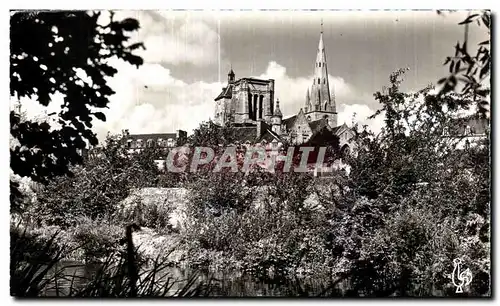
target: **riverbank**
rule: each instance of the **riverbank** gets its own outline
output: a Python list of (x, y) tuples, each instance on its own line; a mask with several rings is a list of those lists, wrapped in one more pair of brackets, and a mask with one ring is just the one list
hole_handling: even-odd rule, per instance
[[(322, 278), (332, 276), (347, 267), (347, 263), (337, 263), (335, 268), (327, 267), (326, 263), (312, 262), (304, 262), (293, 267), (289, 266), (277, 271), (275, 267), (280, 265), (272, 260), (272, 256), (283, 256), (270, 249), (269, 254), (257, 253), (247, 256), (238, 258), (235, 254), (230, 254), (226, 252), (193, 247), (182, 233), (161, 231), (143, 226), (141, 229), (133, 233), (133, 243), (137, 248), (140, 259), (146, 263), (157, 260), (168, 266), (186, 269), (198, 269), (207, 270), (213, 273), (226, 272), (269, 277), (280, 274), (287, 275), (294, 277), (305, 278), (321, 274)], [(125, 230), (123, 226), (103, 224), (89, 221), (90, 223), (64, 229), (56, 226), (34, 227), (25, 228), (29, 234), (43, 243), (55, 235), (55, 244), (66, 250), (63, 254), (62, 260), (78, 262), (85, 264), (91, 264), (103, 262), (111, 255), (119, 254), (119, 251), (124, 249), (123, 239), (125, 235)], [(261, 244), (262, 251), (268, 248)], [(263, 265), (262, 261), (268, 263)]]

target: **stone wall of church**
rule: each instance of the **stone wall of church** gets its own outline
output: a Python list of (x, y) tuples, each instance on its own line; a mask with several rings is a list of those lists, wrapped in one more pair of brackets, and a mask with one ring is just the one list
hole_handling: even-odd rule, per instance
[(297, 145), (304, 143), (309, 140), (313, 133), (309, 124), (309, 123), (304, 116), (298, 115), (296, 120), (294, 124), (290, 129), (288, 132), (290, 136), (290, 142)]
[(256, 122), (257, 120), (262, 119), (268, 123), (270, 123), (274, 104), (274, 80), (264, 81), (266, 80), (244, 79), (240, 79), (235, 85), (233, 89), (232, 102), (231, 102), (234, 106), (234, 122), (237, 123)]
[(327, 119), (330, 126), (331, 127), (336, 127), (337, 125), (337, 114), (335, 113), (323, 111), (315, 111), (313, 112), (309, 112), (305, 114), (308, 121), (314, 121), (325, 118)]

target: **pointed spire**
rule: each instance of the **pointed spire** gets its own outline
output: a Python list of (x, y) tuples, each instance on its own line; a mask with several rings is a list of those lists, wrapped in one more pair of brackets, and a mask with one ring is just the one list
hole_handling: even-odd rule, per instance
[(228, 82), (229, 84), (234, 82), (235, 78), (235, 74), (232, 68), (232, 64), (231, 62), (230, 70), (228, 74)]
[(320, 34), (320, 38), (318, 48), (318, 53), (321, 53), (319, 52), (324, 51), (323, 33), (322, 31)]
[(326, 55), (325, 48), (323, 40), (323, 19), (321, 22), (321, 31), (319, 39), (317, 54), (315, 64), (311, 90), (310, 97), (310, 101), (313, 106), (310, 111), (322, 110), (326, 110), (325, 105), (330, 105), (330, 95), (328, 75)]
[(333, 84), (332, 88), (331, 93), (332, 91), (331, 95), (331, 99), (330, 99), (331, 101), (329, 107), (330, 105), (331, 111), (336, 112), (336, 98), (335, 91), (335, 87)]
[(282, 113), (279, 106), (279, 99), (277, 99), (276, 103), (276, 107), (275, 107), (273, 116), (279, 117), (283, 117)]
[(307, 112), (311, 110), (310, 107), (310, 95), (309, 88), (307, 88), (306, 96), (305, 107), (305, 112)]

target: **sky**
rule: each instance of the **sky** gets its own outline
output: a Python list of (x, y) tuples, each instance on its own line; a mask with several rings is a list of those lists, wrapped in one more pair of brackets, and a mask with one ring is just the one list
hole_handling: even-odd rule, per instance
[[(402, 89), (411, 91), (420, 89), (448, 74), (447, 67), (443, 65), (446, 56), (453, 55), (455, 43), (464, 39), (464, 27), (457, 24), (468, 15), (462, 11), (440, 15), (433, 11), (171, 11), (117, 11), (116, 18), (137, 18), (142, 28), (132, 37), (132, 41), (143, 41), (147, 49), (139, 52), (145, 63), (139, 68), (117, 61), (111, 62), (120, 72), (108, 82), (117, 93), (111, 97), (106, 122), (97, 122), (94, 130), (102, 140), (108, 132), (115, 133), (127, 128), (131, 133), (166, 133), (181, 129), (190, 132), (202, 122), (213, 117), (215, 98), (226, 84), (228, 71), (232, 66), (237, 78), (248, 77), (275, 79), (275, 97), (280, 100), (280, 107), (285, 117), (296, 114), (304, 104), (306, 91), (311, 84), (322, 20), (330, 84), (335, 90), (339, 124), (355, 121), (369, 126), (375, 131), (379, 130), (383, 122), (382, 118), (371, 120), (366, 119), (379, 107), (372, 94), (388, 84), (389, 74), (400, 68), (409, 67)], [(473, 24), (469, 31), (469, 39), (475, 44), (488, 38), (485, 29)]]

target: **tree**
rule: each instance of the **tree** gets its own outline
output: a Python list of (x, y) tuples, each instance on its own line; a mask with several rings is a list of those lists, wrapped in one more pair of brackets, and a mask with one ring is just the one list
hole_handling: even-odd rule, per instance
[[(88, 12), (82, 11), (60, 12), (50, 12), (15, 12), (10, 16), (10, 96), (19, 101), (24, 98), (34, 99), (45, 107), (52, 103), (54, 95), (58, 94), (63, 96), (63, 104), (59, 112), (50, 116), (54, 121), (48, 119), (38, 122), (23, 119), (14, 111), (10, 112), (11, 137), (18, 142), (10, 148), (12, 173), (31, 178), (34, 181), (46, 184), (50, 178), (60, 175), (70, 173), (69, 166), (83, 162), (80, 152), (86, 148), (97, 144), (96, 134), (91, 130), (93, 119), (105, 121), (107, 117), (99, 110), (108, 107), (109, 97), (115, 93), (107, 84), (107, 78), (114, 76), (118, 71), (108, 63), (110, 59), (119, 59), (139, 67), (143, 62), (142, 58), (132, 53), (143, 46), (142, 42), (130, 44), (128, 34), (139, 29), (138, 20), (128, 18), (120, 21), (114, 20), (112, 12)], [(11, 180), (11, 194), (18, 195), (17, 186)], [(102, 23), (108, 13), (109, 21)], [(16, 196), (12, 198), (14, 206)]]
[(210, 120), (207, 122), (202, 122), (198, 128), (194, 130), (192, 135), (188, 137), (188, 142), (192, 147), (200, 146), (216, 148), (220, 145), (225, 146), (233, 143), (236, 139), (234, 131), (231, 127), (225, 126), (219, 126)]
[[(466, 261), (472, 270), (487, 281), (470, 289), (470, 294), (476, 296), (487, 293), (489, 289), (489, 221), (490, 215), (488, 139), (484, 145), (457, 152), (456, 139), (443, 137), (442, 130), (451, 124), (457, 112), (469, 108), (467, 101), (458, 102), (454, 111), (445, 108), (446, 101), (440, 99), (451, 98), (459, 100), (460, 96), (432, 96), (437, 102), (434, 107), (428, 107), (429, 87), (414, 94), (402, 93), (399, 88), (404, 70), (399, 70), (390, 76), (390, 86), (385, 90), (375, 94), (385, 112), (385, 126), (378, 136), (364, 132), (356, 136), (360, 153), (348, 162), (352, 166), (347, 197), (354, 200), (351, 205), (339, 206), (340, 212), (333, 217), (335, 228), (332, 233), (332, 245), (351, 245), (347, 248), (340, 248), (346, 258), (351, 259), (350, 276), (353, 286), (349, 294), (383, 296), (395, 295), (412, 296), (453, 295), (453, 288), (446, 276), (453, 259), (459, 257)], [(347, 236), (352, 242), (346, 243)]]
[[(456, 43), (454, 56), (447, 57), (444, 64), (449, 66), (450, 75), (439, 80), (437, 84), (442, 85), (439, 95), (442, 96), (453, 91), (457, 91), (461, 93), (463, 98), (471, 99), (477, 106), (477, 110), (482, 116), (486, 117), (489, 112), (489, 96), (491, 91), (489, 82), (491, 65), (490, 39), (480, 42), (477, 47), (475, 54), (469, 53), (468, 44), (469, 46), (468, 30), (470, 25), (475, 23), (479, 26), (484, 26), (489, 36), (491, 35), (491, 10), (484, 10), (473, 14), (469, 13), (466, 19), (458, 24), (465, 26), (464, 33), (464, 41)], [(456, 108), (453, 100), (446, 100), (448, 106), (453, 109)]]
[(28, 211), (27, 215), (31, 215), (41, 223), (66, 227), (77, 224), (80, 219), (85, 217), (93, 220), (100, 219), (111, 220), (118, 209), (118, 204), (128, 196), (132, 188), (139, 188), (156, 186), (159, 171), (147, 148), (139, 153), (129, 154), (123, 144), (123, 135), (108, 135), (104, 145), (87, 158), (83, 164), (70, 168), (75, 175), (73, 177), (59, 176), (48, 183), (44, 191), (39, 194), (38, 203)]

